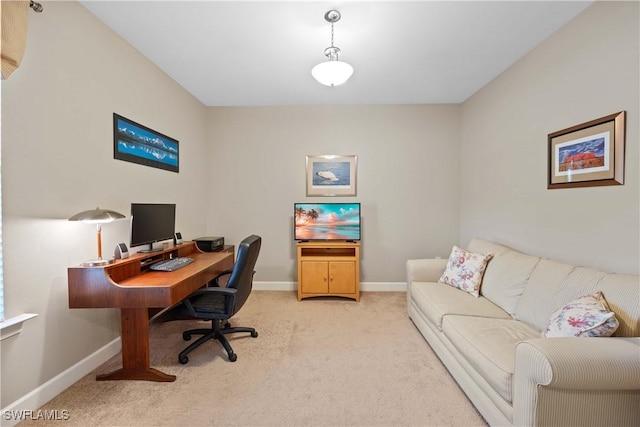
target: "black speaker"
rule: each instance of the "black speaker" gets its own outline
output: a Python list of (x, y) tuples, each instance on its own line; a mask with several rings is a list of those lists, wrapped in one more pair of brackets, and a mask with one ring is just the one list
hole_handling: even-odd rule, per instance
[(125, 243), (119, 243), (118, 245), (117, 243), (114, 253), (114, 257), (117, 259), (124, 259), (129, 257), (129, 254), (128, 249)]
[(180, 232), (176, 232), (174, 236), (174, 244), (180, 244), (184, 241), (182, 241), (182, 236)]

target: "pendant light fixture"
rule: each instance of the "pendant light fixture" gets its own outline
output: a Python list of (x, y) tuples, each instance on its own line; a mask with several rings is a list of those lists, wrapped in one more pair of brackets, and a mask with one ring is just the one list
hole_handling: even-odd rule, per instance
[(327, 22), (331, 23), (331, 46), (325, 49), (324, 53), (328, 60), (317, 65), (311, 70), (313, 77), (320, 83), (327, 86), (337, 86), (343, 84), (350, 78), (353, 73), (353, 67), (347, 63), (338, 60), (340, 49), (334, 45), (334, 23), (340, 20), (341, 16), (340, 12), (336, 10), (331, 10), (325, 13), (324, 17)]

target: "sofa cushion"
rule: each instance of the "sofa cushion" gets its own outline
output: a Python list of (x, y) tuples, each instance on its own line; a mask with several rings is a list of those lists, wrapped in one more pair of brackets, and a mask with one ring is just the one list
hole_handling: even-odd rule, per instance
[(447, 316), (443, 321), (442, 330), (455, 348), (494, 389), (498, 394), (508, 402), (512, 401), (513, 374), (515, 369), (515, 353), (516, 345), (523, 340), (540, 337), (539, 331), (527, 324), (512, 319), (478, 318), (463, 316)]
[(640, 276), (628, 274), (609, 274), (602, 279), (597, 287), (605, 296), (610, 309), (616, 314), (616, 317), (619, 322), (619, 326), (613, 336), (624, 337), (640, 337)]
[(511, 251), (512, 249), (508, 247), (489, 241), (478, 238), (473, 238), (467, 247), (468, 251), (479, 253), (490, 253), (494, 255), (494, 257), (499, 256), (504, 253)]
[(438, 281), (455, 287), (469, 293), (475, 297), (479, 297), (479, 291), (482, 280), (487, 264), (493, 255), (489, 253), (485, 254), (475, 253), (467, 251), (456, 246), (453, 246), (445, 270)]
[(432, 282), (415, 282), (411, 284), (411, 292), (410, 296), (415, 302), (417, 307), (423, 312), (425, 316), (438, 330), (442, 330), (442, 321), (445, 316), (450, 315), (466, 315), (468, 316), (510, 319), (509, 314), (505, 312), (497, 306), (485, 298), (481, 297), (477, 298), (465, 292), (442, 283)]
[(586, 294), (574, 295), (558, 301), (558, 293), (562, 292), (560, 284), (565, 280), (576, 267), (572, 265), (561, 263), (546, 259), (541, 259), (531, 274), (528, 283), (516, 308), (515, 318), (526, 322), (536, 327), (542, 332), (545, 328), (548, 321), (554, 311), (561, 307), (573, 298)]
[(480, 291), (482, 295), (514, 316), (518, 304), (531, 273), (539, 261), (539, 257), (527, 255), (504, 246), (478, 239), (474, 239), (469, 245), (468, 250), (493, 253), (494, 256), (485, 271)]
[(558, 310), (553, 313), (543, 333), (544, 337), (608, 337), (612, 335), (619, 325), (614, 313), (610, 310), (602, 292), (596, 292), (573, 300)]
[(516, 319), (524, 321), (537, 327), (540, 331), (544, 331), (552, 313), (576, 298), (599, 291), (603, 292), (611, 310), (615, 313), (620, 325), (613, 336), (635, 337), (640, 336), (640, 276), (636, 275), (614, 274), (592, 269), (564, 264), (542, 258), (531, 275), (528, 283), (516, 308)]

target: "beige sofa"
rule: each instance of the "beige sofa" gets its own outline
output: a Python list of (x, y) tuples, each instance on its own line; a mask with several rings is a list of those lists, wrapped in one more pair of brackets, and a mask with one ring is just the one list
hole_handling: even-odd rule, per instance
[[(471, 252), (493, 255), (486, 268), (478, 297), (438, 281), (446, 267), (447, 259), (419, 259), (406, 261), (409, 316), (471, 401), (490, 425), (582, 426), (590, 425), (607, 426), (640, 425), (640, 301), (640, 276), (616, 274), (561, 263), (525, 254), (485, 240), (474, 239), (466, 249)], [(613, 337), (601, 338), (543, 338), (542, 333), (553, 312), (573, 299), (601, 290), (620, 324)]]

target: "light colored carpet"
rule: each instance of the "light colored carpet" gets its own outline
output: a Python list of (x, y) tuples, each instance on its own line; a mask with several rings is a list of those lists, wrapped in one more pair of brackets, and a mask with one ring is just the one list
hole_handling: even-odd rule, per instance
[[(232, 364), (218, 342), (210, 341), (191, 353), (188, 365), (180, 365), (176, 356), (187, 344), (180, 336), (183, 330), (207, 324), (195, 321), (179, 321), (151, 324), (151, 366), (177, 376), (175, 383), (158, 383), (139, 381), (95, 381), (95, 374), (108, 372), (120, 366), (120, 355), (115, 357), (52, 400), (41, 409), (69, 411), (70, 420), (48, 422), (55, 425), (102, 426), (486, 426), (485, 422), (470, 403), (408, 318), (405, 292), (363, 292), (360, 302), (335, 298), (308, 299), (298, 303), (295, 292), (255, 291), (233, 321), (231, 325), (255, 327), (260, 334), (256, 339), (242, 333), (229, 340), (239, 358)], [(43, 421), (24, 421), (19, 426), (44, 425)]]

